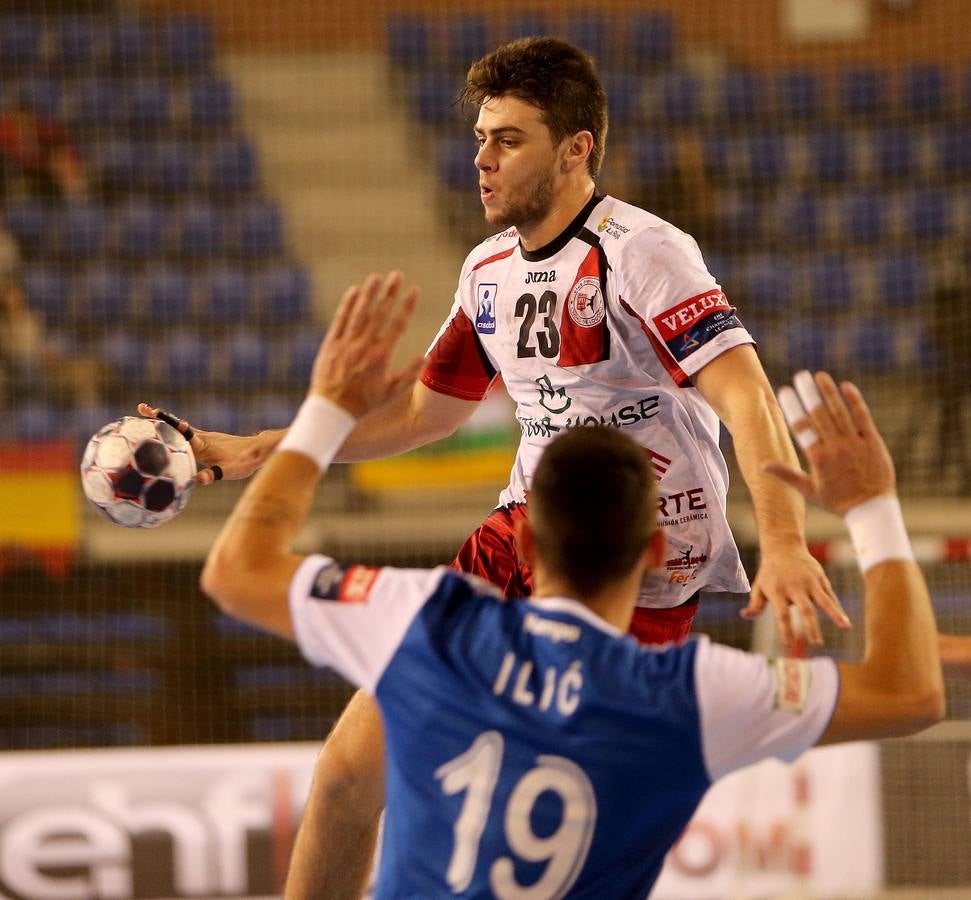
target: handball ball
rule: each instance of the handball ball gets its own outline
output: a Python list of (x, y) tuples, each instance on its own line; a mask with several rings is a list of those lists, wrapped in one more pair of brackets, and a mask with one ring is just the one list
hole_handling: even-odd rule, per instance
[(154, 528), (174, 518), (185, 507), (194, 482), (196, 467), (193, 451), (184, 436), (166, 423), (151, 419), (127, 416), (103, 426), (89, 441), (84, 452), (80, 469), (84, 494), (100, 512), (116, 524), (130, 528)]

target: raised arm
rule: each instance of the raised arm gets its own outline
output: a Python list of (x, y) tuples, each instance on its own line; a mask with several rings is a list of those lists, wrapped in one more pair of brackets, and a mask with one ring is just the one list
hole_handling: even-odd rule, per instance
[(308, 396), (285, 440), (245, 491), (209, 553), (201, 578), (202, 589), (227, 613), (293, 640), (288, 600), (289, 585), (303, 558), (292, 551), (292, 544), (307, 515), (318, 481), (356, 420), (409, 392), (421, 368), (421, 357), (397, 371), (391, 370), (390, 357), (418, 299), (414, 289), (399, 303), (400, 276), (393, 274), (382, 282), (376, 275), (348, 290), (314, 364)]
[(865, 650), (861, 663), (839, 665), (841, 685), (835, 712), (819, 743), (827, 743), (898, 736), (913, 733), (938, 722), (944, 713), (944, 695), (936, 625), (924, 577), (915, 562), (896, 495), (894, 466), (860, 391), (847, 382), (839, 389), (827, 373), (800, 372), (794, 380), (797, 392), (783, 387), (779, 400), (811, 466), (808, 474), (778, 463), (766, 468), (799, 491), (807, 499), (845, 518), (863, 574), (865, 589)]
[(788, 647), (794, 642), (788, 607), (797, 607), (807, 639), (818, 646), (823, 641), (815, 606), (819, 608), (839, 627), (849, 627), (849, 620), (836, 597), (822, 568), (807, 550), (804, 529), (805, 507), (802, 497), (779, 480), (767, 475), (766, 464), (779, 463), (791, 467), (797, 465), (797, 457), (770, 385), (754, 350), (749, 344), (730, 349), (707, 364), (695, 375), (695, 384), (732, 435), (737, 459), (750, 493), (757, 524), (761, 556), (759, 570), (753, 584), (750, 603), (742, 613), (747, 617), (758, 616), (768, 601), (772, 605), (784, 645)]

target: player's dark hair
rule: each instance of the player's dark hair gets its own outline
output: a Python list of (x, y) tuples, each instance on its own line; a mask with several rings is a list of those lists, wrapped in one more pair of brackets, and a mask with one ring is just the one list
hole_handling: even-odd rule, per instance
[(549, 128), (554, 144), (581, 131), (589, 131), (593, 138), (593, 148), (588, 159), (590, 175), (596, 177), (603, 161), (608, 124), (606, 95), (590, 56), (567, 42), (548, 37), (529, 37), (510, 42), (475, 62), (468, 71), (466, 83), (458, 99), (464, 105), (479, 106), (488, 99), (511, 95), (541, 110), (543, 123)]
[(656, 513), (654, 479), (643, 448), (613, 427), (577, 427), (560, 436), (547, 447), (537, 467), (529, 495), (529, 515), (538, 552), (548, 570), (564, 578), (581, 595), (588, 595), (629, 574), (646, 547), (655, 527)]

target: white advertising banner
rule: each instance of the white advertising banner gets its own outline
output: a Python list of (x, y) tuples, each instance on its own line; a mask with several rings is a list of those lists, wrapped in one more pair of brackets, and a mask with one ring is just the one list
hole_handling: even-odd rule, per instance
[[(319, 744), (304, 744), (0, 754), (0, 899), (5, 900), (126, 900), (130, 898), (251, 897), (274, 895), (280, 891)], [(859, 744), (814, 751), (792, 767), (770, 761), (735, 774), (712, 789), (669, 859), (653, 897), (660, 899), (786, 895), (837, 897), (870, 894), (883, 883), (877, 746)]]
[(771, 760), (735, 773), (716, 784), (706, 796), (676, 847), (671, 851), (652, 897), (657, 900), (696, 900), (700, 898), (788, 896), (827, 898), (870, 895), (883, 885), (883, 862), (878, 745), (859, 743), (812, 750), (791, 766)]

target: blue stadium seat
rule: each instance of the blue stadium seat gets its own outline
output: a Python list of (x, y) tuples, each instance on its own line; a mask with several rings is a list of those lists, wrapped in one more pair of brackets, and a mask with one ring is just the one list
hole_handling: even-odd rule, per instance
[(840, 238), (853, 243), (868, 244), (877, 242), (885, 238), (887, 225), (887, 201), (881, 193), (870, 189), (856, 189), (846, 193), (839, 201)]
[(76, 316), (79, 322), (90, 325), (102, 325), (122, 321), (131, 315), (131, 283), (125, 270), (110, 266), (96, 265), (86, 271), (79, 279)]
[(911, 311), (929, 299), (929, 280), (925, 263), (918, 255), (910, 253), (899, 253), (881, 257), (877, 261), (876, 267), (878, 286), (878, 301), (891, 308)]
[(256, 199), (245, 204), (238, 210), (239, 250), (247, 258), (275, 256), (283, 252), (283, 224), (282, 215), (278, 204), (272, 200)]
[(125, 84), (124, 107), (123, 120), (128, 127), (135, 129), (159, 129), (168, 126), (171, 121), (171, 99), (169, 87), (166, 81), (154, 78), (139, 78)]
[[(144, 382), (151, 357), (149, 351), (148, 340), (144, 334), (123, 330), (116, 330), (113, 326), (99, 343), (99, 357), (106, 362), (117, 375), (129, 379), (137, 379), (139, 383)], [(110, 417), (104, 421), (111, 421)]]
[(439, 179), (444, 186), (452, 190), (470, 191), (476, 185), (476, 171), (474, 167), (475, 146), (470, 138), (445, 138), (439, 144), (438, 167), (437, 165)]
[(393, 14), (388, 17), (386, 24), (387, 53), (392, 63), (407, 69), (419, 69), (427, 64), (429, 56), (429, 22), (424, 16), (412, 14)]
[(876, 174), (885, 179), (895, 179), (911, 177), (914, 173), (917, 165), (917, 147), (914, 133), (905, 127), (874, 128), (869, 134)]
[(634, 67), (660, 67), (669, 65), (674, 58), (675, 42), (675, 27), (673, 14), (665, 12), (642, 12), (636, 14), (625, 22), (625, 30), (629, 35), (629, 55)]
[(703, 110), (702, 106), (701, 87), (697, 78), (693, 74), (682, 72), (674, 72), (658, 77), (660, 96), (659, 112), (670, 123), (682, 125), (694, 125), (700, 122)]
[(65, 72), (75, 76), (78, 72), (97, 67), (106, 49), (106, 31), (94, 17), (83, 15), (62, 15), (57, 18), (57, 23), (50, 38), (53, 47), (52, 62)]
[(751, 122), (761, 119), (765, 114), (764, 84), (761, 75), (753, 71), (733, 68), (726, 72), (721, 84), (722, 94), (722, 108), (719, 113), (731, 122)]
[(144, 151), (135, 146), (131, 141), (113, 138), (94, 145), (90, 157), (91, 170), (97, 180), (103, 187), (115, 190), (131, 190), (139, 185)]
[(55, 246), (60, 255), (77, 259), (97, 255), (103, 250), (107, 231), (107, 218), (103, 206), (86, 202), (70, 202), (57, 215), (57, 223)]
[(311, 306), (311, 286), (309, 277), (306, 271), (300, 267), (289, 265), (279, 265), (261, 273), (258, 279), (258, 294), (259, 306), (257, 310), (258, 318), (275, 323), (304, 321), (309, 317)]
[(815, 321), (796, 318), (789, 327), (786, 339), (786, 358), (787, 370), (809, 369), (814, 370), (830, 368), (833, 362), (832, 337), (830, 328)]
[(82, 448), (92, 436), (104, 425), (117, 418), (119, 414), (115, 407), (100, 403), (94, 404), (84, 404), (73, 409), (71, 416), (71, 428), (75, 439)]
[(39, 59), (41, 50), (43, 31), (41, 18), (29, 15), (12, 14), (0, 16), (0, 67), (9, 71), (22, 72), (29, 70)]
[(205, 308), (202, 313), (216, 323), (229, 323), (242, 321), (251, 309), (252, 287), (250, 278), (244, 270), (227, 266), (220, 266), (209, 270), (204, 279)]
[(287, 380), (299, 386), (303, 387), (308, 381), (314, 360), (319, 349), (323, 336), (302, 330), (299, 333), (284, 340), (284, 352), (279, 353), (280, 357), (287, 360), (286, 374)]
[(748, 176), (757, 184), (763, 184), (780, 181), (787, 176), (789, 169), (788, 150), (785, 135), (778, 132), (765, 131), (753, 133), (749, 136), (747, 143), (749, 166)]
[(166, 325), (175, 324), (186, 319), (190, 312), (192, 297), (192, 282), (187, 272), (183, 268), (167, 266), (158, 266), (149, 271), (146, 278), (145, 290), (147, 302), (147, 313), (151, 322)]
[(253, 405), (251, 420), (251, 426), (246, 430), (252, 432), (268, 428), (287, 428), (292, 421), (297, 409), (297, 405), (292, 398), (286, 396), (268, 395), (257, 400)]
[(220, 397), (208, 396), (196, 400), (189, 404), (186, 414), (190, 423), (208, 431), (217, 431), (232, 434), (240, 434), (240, 416), (237, 408)]
[(192, 15), (180, 15), (169, 18), (162, 27), (159, 43), (161, 61), (176, 70), (205, 69), (211, 66), (215, 53), (213, 28), (211, 22), (202, 16)]
[(935, 152), (935, 168), (947, 176), (965, 178), (971, 170), (971, 126), (961, 123), (949, 123), (934, 131), (932, 141)]
[(200, 335), (193, 333), (178, 333), (170, 336), (163, 346), (164, 371), (163, 378), (174, 386), (191, 387), (209, 382), (210, 377), (210, 364), (211, 350), (209, 345)]
[(787, 120), (810, 120), (815, 118), (821, 113), (821, 96), (822, 92), (819, 75), (814, 70), (799, 68), (782, 70), (775, 78), (775, 109), (778, 115)]
[(163, 245), (165, 234), (165, 214), (161, 208), (149, 203), (138, 201), (131, 201), (120, 208), (115, 215), (115, 245), (121, 254), (133, 258), (145, 258), (155, 255)]
[(70, 431), (69, 418), (60, 410), (46, 402), (29, 400), (16, 406), (13, 412), (14, 426), (13, 431), (15, 439), (22, 442), (46, 440), (63, 436)]
[(234, 122), (234, 96), (232, 86), (228, 79), (211, 77), (193, 80), (189, 87), (189, 124), (194, 128), (214, 129), (227, 128)]
[(155, 33), (155, 28), (151, 20), (143, 19), (136, 16), (122, 16), (111, 21), (109, 28), (109, 56), (111, 65), (121, 73), (132, 73), (148, 69), (155, 65), (157, 59)]
[(269, 343), (256, 332), (240, 331), (231, 337), (226, 348), (228, 355), (228, 376), (232, 384), (260, 385), (267, 381), (271, 357)]
[(823, 231), (823, 216), (817, 194), (811, 191), (803, 191), (796, 193), (783, 195), (776, 203), (775, 232), (784, 240), (798, 246), (811, 246), (819, 240)]
[(629, 72), (609, 72), (602, 75), (602, 82), (607, 95), (610, 125), (622, 126), (637, 122), (641, 115), (642, 83), (643, 79), (635, 73)]
[(225, 248), (225, 214), (219, 209), (207, 203), (191, 202), (179, 211), (176, 216), (177, 239), (176, 248), (181, 255), (192, 258), (206, 258), (221, 253)]
[(41, 201), (29, 199), (9, 200), (3, 208), (3, 218), (7, 227), (24, 250), (29, 253), (46, 245), (49, 240), (49, 230), (51, 223), (50, 207)]
[(567, 23), (567, 39), (573, 44), (593, 56), (595, 61), (602, 68), (614, 55), (613, 19), (610, 15), (587, 12), (571, 15)]
[(504, 40), (512, 40), (527, 37), (546, 35), (550, 33), (550, 24), (546, 16), (539, 11), (531, 10), (532, 11), (510, 13), (507, 18), (503, 30)]
[(676, 168), (675, 149), (669, 137), (658, 132), (647, 132), (636, 136), (633, 140), (631, 151), (631, 169), (633, 177), (638, 180), (651, 182), (667, 179), (674, 174)]
[(888, 95), (886, 77), (883, 71), (867, 66), (855, 66), (841, 71), (839, 78), (839, 91), (841, 111), (847, 115), (864, 117), (877, 116), (887, 111)]
[(748, 190), (743, 191), (725, 190), (721, 195), (717, 210), (717, 220), (720, 237), (733, 249), (761, 240), (765, 229), (765, 219), (761, 206)]
[(793, 304), (794, 286), (791, 263), (785, 259), (767, 254), (758, 254), (749, 258), (744, 267), (741, 281), (745, 287), (744, 293), (746, 310), (751, 309), (756, 316), (765, 313), (783, 314), (791, 310)]
[(455, 103), (458, 86), (456, 79), (449, 71), (435, 70), (420, 74), (415, 85), (415, 108), (419, 121), (426, 125), (436, 126), (457, 122), (459, 117), (458, 108)]
[(70, 309), (71, 283), (62, 270), (46, 265), (29, 265), (25, 267), (22, 280), (24, 289), (31, 307), (45, 318), (48, 324), (62, 323), (67, 319)]
[(217, 142), (211, 149), (208, 161), (208, 185), (211, 190), (221, 193), (244, 193), (253, 190), (257, 186), (259, 175), (259, 167), (256, 152), (251, 143), (244, 138), (232, 138)]
[(702, 148), (705, 170), (710, 177), (720, 180), (725, 180), (737, 178), (739, 174), (738, 156), (739, 144), (738, 139), (727, 135), (720, 130), (703, 136)]
[(904, 211), (905, 235), (916, 240), (939, 240), (950, 235), (953, 224), (953, 209), (950, 194), (941, 188), (920, 188), (909, 193), (904, 199)]
[(841, 253), (829, 253), (811, 257), (807, 264), (806, 280), (810, 294), (811, 307), (818, 312), (831, 312), (836, 313), (851, 310), (856, 302), (859, 288), (856, 268), (848, 257)]
[(446, 21), (446, 35), (448, 56), (450, 63), (459, 65), (466, 69), (474, 61), (488, 53), (493, 47), (486, 19), (481, 15), (474, 13), (456, 13), (450, 15)]
[(17, 99), (41, 116), (50, 119), (63, 119), (62, 111), (63, 95), (61, 83), (48, 77), (34, 75), (20, 81), (16, 90)]
[(194, 174), (194, 149), (190, 143), (174, 140), (149, 141), (139, 162), (139, 182), (153, 192), (163, 194), (167, 197), (186, 192), (192, 187)]
[(850, 329), (850, 364), (868, 373), (884, 373), (895, 366), (897, 352), (895, 335), (896, 331), (887, 320), (874, 318), (859, 320)]
[(83, 128), (89, 128), (102, 133), (104, 129), (123, 122), (126, 109), (121, 99), (121, 86), (116, 80), (99, 77), (87, 77), (73, 82), (72, 88), (75, 99), (74, 107), (73, 122)]
[(903, 112), (910, 118), (934, 118), (943, 115), (952, 103), (952, 86), (949, 74), (943, 67), (934, 63), (913, 63), (902, 72), (900, 83), (900, 99)]
[(818, 179), (826, 181), (842, 181), (852, 177), (857, 168), (853, 144), (846, 130), (839, 127), (827, 127), (813, 131), (808, 136), (807, 143), (811, 170)]

